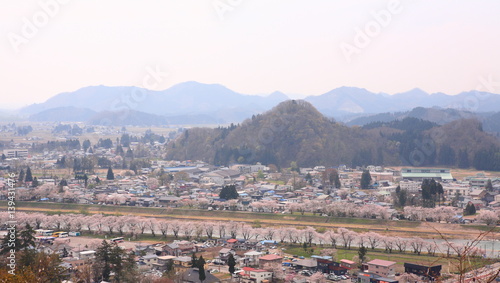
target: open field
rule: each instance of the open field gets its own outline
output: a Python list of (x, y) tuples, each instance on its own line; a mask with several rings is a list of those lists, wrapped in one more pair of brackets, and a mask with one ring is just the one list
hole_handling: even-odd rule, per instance
[[(17, 211), (55, 213), (100, 213), (110, 215), (132, 215), (170, 219), (178, 219), (208, 221), (239, 221), (254, 224), (257, 219), (261, 226), (312, 226), (316, 228), (327, 229), (343, 227), (359, 232), (373, 231), (383, 235), (407, 237), (436, 238), (440, 237), (437, 232), (438, 230), (443, 237), (452, 238), (470, 239), (476, 237), (480, 232), (489, 231), (487, 226), (475, 225), (462, 225), (426, 222), (395, 221), (376, 219), (344, 218), (317, 216), (297, 213), (291, 214), (277, 214), (234, 211), (213, 211), (179, 208), (171, 210), (160, 208), (113, 206), (55, 203), (33, 202), (17, 202)], [(6, 201), (0, 201), (0, 207), (7, 207)]]

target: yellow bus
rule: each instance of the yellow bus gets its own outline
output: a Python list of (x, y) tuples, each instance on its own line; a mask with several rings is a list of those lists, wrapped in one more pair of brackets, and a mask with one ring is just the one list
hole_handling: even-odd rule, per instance
[(54, 237), (64, 238), (65, 237), (69, 237), (69, 236), (68, 232), (64, 232), (60, 231), (62, 232), (55, 232), (51, 235)]
[(41, 229), (37, 229), (36, 231), (35, 229), (36, 235), (37, 236), (52, 236), (54, 232), (53, 230), (47, 230)]

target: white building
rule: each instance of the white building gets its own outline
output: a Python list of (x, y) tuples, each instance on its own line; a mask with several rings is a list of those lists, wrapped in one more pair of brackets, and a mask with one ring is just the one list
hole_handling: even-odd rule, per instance
[(421, 182), (416, 181), (402, 180), (399, 184), (401, 190), (406, 190), (411, 193), (418, 193), (421, 187)]
[(28, 149), (5, 149), (4, 151), (3, 149), (3, 154), (8, 158), (29, 157), (28, 156)]

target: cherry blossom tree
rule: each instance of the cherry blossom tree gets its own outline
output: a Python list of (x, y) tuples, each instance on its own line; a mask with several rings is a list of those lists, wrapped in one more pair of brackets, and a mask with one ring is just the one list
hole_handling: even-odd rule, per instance
[(322, 247), (327, 240), (326, 235), (323, 233), (316, 232), (314, 236), (315, 241), (319, 243), (320, 247), (321, 245)]
[(170, 222), (165, 220), (160, 220), (158, 223), (158, 227), (160, 231), (161, 232), (163, 237), (166, 238), (168, 233), (168, 229), (170, 225)]
[(212, 222), (207, 222), (209, 223), (205, 223), (205, 225), (203, 225), (204, 230), (207, 237), (207, 239), (212, 239), (214, 230), (214, 228), (216, 225), (216, 223)]
[(286, 239), (287, 235), (288, 237), (288, 232), (286, 228), (282, 227), (279, 227), (277, 230), (278, 238), (280, 242), (280, 243), (284, 243)]
[(252, 237), (254, 228), (246, 224), (242, 224), (240, 230), (242, 236), (245, 241), (251, 238)]
[(112, 216), (106, 216), (108, 217), (104, 217), (103, 220), (104, 226), (106, 226), (108, 230), (109, 235), (112, 235), (114, 231), (115, 227), (116, 229), (117, 218), (119, 218), (120, 217)]
[(357, 233), (353, 231), (349, 230), (345, 228), (338, 228), (337, 233), (338, 231), (339, 237), (339, 238), (344, 246), (344, 248), (350, 249), (351, 247), (352, 242), (354, 241), (357, 235)]
[(299, 233), (296, 228), (292, 227), (288, 227), (286, 228), (288, 240), (289, 243), (297, 243), (299, 240)]
[(229, 199), (231, 200), (227, 200), (226, 203), (229, 206), (230, 210), (235, 211), (236, 211), (236, 209), (238, 204), (238, 200), (236, 199)]
[(379, 246), (380, 242), (381, 242), (382, 238), (378, 233), (373, 232), (369, 232), (365, 234), (365, 237), (370, 246), (370, 247), (372, 250)]
[(159, 185), (159, 183), (158, 179), (153, 177), (149, 177), (146, 182), (146, 186), (151, 190), (155, 190), (158, 189)]
[(181, 225), (181, 230), (184, 235), (184, 237), (188, 240), (190, 239), (193, 233), (194, 226), (193, 223), (188, 221), (189, 222), (183, 222)]
[(193, 231), (195, 236), (197, 240), (201, 239), (202, 236), (204, 231), (204, 226), (206, 226), (206, 224), (198, 221), (194, 222), (193, 223)]
[(392, 237), (386, 236), (382, 236), (382, 238), (381, 242), (382, 242), (384, 247), (387, 252), (392, 253), (392, 251), (394, 247), (394, 238)]
[(94, 228), (96, 223), (94, 221), (94, 216), (86, 216), (84, 217), (83, 218), (83, 225), (87, 230), (90, 233), (92, 233), (92, 229)]
[(181, 230), (182, 226), (181, 222), (177, 220), (173, 221), (172, 221), (170, 226), (175, 238), (177, 239), (179, 235), (179, 231)]
[(124, 233), (124, 229), (127, 225), (128, 222), (130, 218), (130, 216), (120, 216), (122, 217), (117, 217), (115, 224), (115, 227), (118, 231), (120, 235), (123, 235)]
[(495, 224), (499, 221), (499, 216), (498, 218), (497, 214), (492, 211), (485, 210), (481, 210), (480, 214), (476, 218), (476, 220), (484, 223), (489, 226)]
[(266, 227), (268, 228), (264, 228), (262, 232), (263, 238), (266, 240), (273, 240), (274, 238), (275, 232), (276, 234), (276, 229), (275, 229), (271, 227)]
[(226, 232), (227, 226), (225, 222), (218, 222), (217, 225), (218, 232), (219, 236), (219, 238), (222, 238), (226, 236)]
[(156, 231), (158, 224), (158, 220), (155, 218), (149, 218), (146, 223), (148, 228), (151, 233), (153, 237), (156, 237)]
[(336, 248), (337, 247), (337, 243), (339, 236), (340, 235), (336, 233), (332, 230), (328, 230), (325, 234), (326, 237), (330, 242), (332, 246), (332, 247)]
[(322, 272), (317, 272), (310, 276), (308, 281), (312, 283), (325, 283), (327, 282), (325, 277), (324, 276)]
[(139, 217), (137, 219), (136, 217), (137, 226), (139, 229), (141, 233), (141, 235), (143, 235), (145, 230), (148, 226), (147, 220), (145, 218)]
[(197, 199), (197, 204), (200, 209), (207, 209), (209, 205), (209, 203), (210, 203), (208, 199), (204, 198), (201, 198)]
[(231, 238), (235, 239), (237, 236), (240, 229), (240, 226), (238, 222), (230, 221), (228, 226), (228, 230), (230, 234)]
[(424, 247), (425, 243), (425, 241), (419, 237), (414, 237), (409, 241), (414, 253), (420, 255), (423, 247)]
[(309, 226), (302, 230), (300, 230), (300, 232), (305, 243), (306, 243), (310, 246), (312, 245), (312, 241), (315, 239), (316, 230), (312, 227)]
[(399, 277), (399, 281), (403, 283), (410, 283), (422, 281), (421, 280), (420, 276), (410, 273), (404, 273)]
[(427, 242), (424, 246), (427, 251), (428, 254), (434, 256), (435, 256), (436, 251), (438, 247), (436, 243), (432, 242)]
[(394, 243), (397, 248), (398, 248), (399, 252), (405, 253), (406, 249), (408, 243), (407, 239), (398, 237), (396, 237), (392, 239), (394, 239)]

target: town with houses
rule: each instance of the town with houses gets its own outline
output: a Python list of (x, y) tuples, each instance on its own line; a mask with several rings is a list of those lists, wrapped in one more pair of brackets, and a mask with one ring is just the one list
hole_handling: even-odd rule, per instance
[[(36, 249), (60, 255), (62, 267), (70, 274), (89, 266), (95, 258), (97, 244), (104, 238), (134, 254), (136, 264), (142, 273), (160, 277), (168, 273), (174, 282), (200, 282), (198, 272), (203, 269), (194, 267), (193, 260), (197, 255), (204, 255), (205, 282), (294, 282), (322, 282), (326, 280), (348, 282), (414, 282), (400, 281), (403, 275), (424, 282), (432, 281), (448, 272), (439, 265), (392, 261), (387, 258), (369, 258), (365, 261), (350, 257), (341, 257), (330, 249), (299, 256), (286, 248), (294, 244), (304, 251), (325, 245), (347, 249), (376, 248), (391, 252), (395, 251), (434, 254), (440, 247), (419, 237), (405, 239), (380, 235), (374, 232), (357, 232), (343, 228), (320, 231), (310, 228), (262, 227), (257, 214), (312, 215), (326, 220), (333, 217), (379, 219), (390, 221), (421, 221), (462, 224), (477, 223), (488, 225), (496, 225), (500, 211), (500, 177), (478, 173), (460, 179), (453, 176), (453, 169), (441, 168), (386, 168), (374, 165), (354, 168), (344, 165), (333, 168), (319, 165), (309, 168), (294, 167), (281, 170), (261, 164), (234, 164), (225, 168), (200, 161), (178, 161), (150, 159), (148, 165), (130, 169), (116, 169), (126, 158), (116, 142), (107, 147), (91, 146), (85, 149), (32, 151), (30, 147), (11, 143), (3, 152), (0, 168), (4, 173), (16, 172), (16, 201), (38, 203), (52, 203), (122, 207), (156, 208), (160, 212), (154, 222), (143, 217), (120, 220), (120, 216), (86, 215), (80, 221), (74, 216), (54, 215), (39, 216), (48, 220), (33, 220), (37, 239)], [(172, 217), (171, 212), (184, 209), (211, 212), (223, 211), (257, 213), (253, 222), (240, 224), (237, 213), (231, 222), (180, 221)], [(441, 185), (442, 190), (435, 198), (437, 203), (429, 207), (422, 206), (423, 184), (427, 180), (432, 180)], [(62, 161), (89, 158), (106, 159), (105, 166), (96, 165), (90, 170), (59, 166)], [(154, 152), (162, 145), (158, 142), (148, 143), (131, 142), (128, 148), (137, 151), (142, 147)], [(8, 179), (0, 180), (0, 200), (8, 200)], [(146, 233), (165, 236), (148, 242), (138, 241), (133, 238)], [(498, 251), (478, 248), (481, 257), (498, 258)], [(101, 240), (92, 239), (92, 244), (75, 244), (84, 236), (91, 237), (96, 234), (101, 235)], [(222, 198), (222, 190), (235, 190), (237, 195), (228, 199)], [(228, 261), (234, 261), (233, 273), (228, 270)], [(400, 193), (405, 191), (405, 204), (400, 201)], [(363, 185), (364, 174), (369, 176), (368, 183)], [(466, 213), (472, 205), (475, 212), (470, 215)]]

